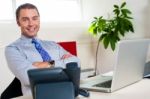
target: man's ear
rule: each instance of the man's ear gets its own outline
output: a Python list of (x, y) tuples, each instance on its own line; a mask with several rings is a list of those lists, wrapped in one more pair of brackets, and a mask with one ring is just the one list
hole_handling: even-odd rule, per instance
[(17, 20), (17, 23), (19, 27), (20, 25), (19, 20)]

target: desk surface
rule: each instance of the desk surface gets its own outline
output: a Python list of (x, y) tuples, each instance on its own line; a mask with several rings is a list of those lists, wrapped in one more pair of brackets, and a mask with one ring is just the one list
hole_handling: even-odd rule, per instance
[[(90, 92), (90, 96), (89, 98), (85, 98), (85, 97), (80, 96), (76, 99), (150, 99), (150, 91), (149, 93), (150, 89), (150, 79), (144, 79), (136, 83), (121, 89), (112, 93), (108, 93), (96, 92)], [(13, 98), (16, 99), (32, 99), (32, 97), (30, 96), (21, 96), (23, 97)]]

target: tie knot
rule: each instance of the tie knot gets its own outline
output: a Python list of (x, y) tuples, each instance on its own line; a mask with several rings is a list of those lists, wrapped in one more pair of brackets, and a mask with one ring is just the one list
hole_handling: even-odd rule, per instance
[(34, 44), (38, 43), (38, 42), (34, 37), (32, 40), (32, 44), (33, 42)]
[(41, 49), (41, 45), (40, 44), (37, 40), (33, 38), (32, 41), (32, 42), (35, 46), (36, 48)]

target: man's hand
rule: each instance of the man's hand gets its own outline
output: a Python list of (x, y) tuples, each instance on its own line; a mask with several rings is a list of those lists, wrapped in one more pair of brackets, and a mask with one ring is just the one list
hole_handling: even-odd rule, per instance
[(53, 66), (48, 63), (50, 62), (34, 62), (32, 65), (38, 68), (49, 68)]

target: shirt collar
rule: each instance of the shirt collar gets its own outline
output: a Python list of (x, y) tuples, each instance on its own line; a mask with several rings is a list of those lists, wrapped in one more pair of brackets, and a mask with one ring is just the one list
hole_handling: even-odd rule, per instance
[[(32, 38), (29, 38), (23, 35), (22, 34), (20, 39), (27, 43), (32, 42)], [(38, 36), (34, 37), (38, 42), (40, 40), (36, 37)]]

